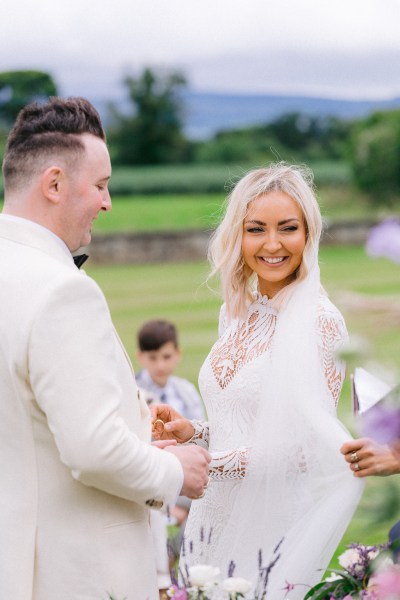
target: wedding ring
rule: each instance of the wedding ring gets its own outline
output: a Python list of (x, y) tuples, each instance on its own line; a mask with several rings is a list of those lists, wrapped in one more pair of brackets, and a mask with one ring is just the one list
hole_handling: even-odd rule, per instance
[(207, 489), (210, 483), (211, 479), (209, 476), (206, 485), (205, 483), (204, 490), (205, 490)]
[(357, 454), (356, 452), (352, 452), (351, 455), (351, 461), (354, 462), (358, 462), (359, 459)]
[(360, 470), (360, 467), (357, 461), (354, 465), (354, 470), (356, 471)]
[(157, 434), (162, 434), (164, 431), (165, 426), (164, 422), (160, 419), (156, 419), (153, 424), (153, 431), (159, 433)]
[(203, 493), (196, 498), (196, 499), (200, 499), (204, 497), (206, 492), (206, 488), (204, 488)]

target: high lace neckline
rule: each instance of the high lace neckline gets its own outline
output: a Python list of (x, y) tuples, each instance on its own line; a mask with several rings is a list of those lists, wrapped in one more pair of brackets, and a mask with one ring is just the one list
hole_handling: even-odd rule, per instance
[(259, 304), (263, 305), (267, 305), (270, 301), (270, 298), (266, 295), (260, 294), (262, 293), (258, 290), (255, 291), (254, 301)]

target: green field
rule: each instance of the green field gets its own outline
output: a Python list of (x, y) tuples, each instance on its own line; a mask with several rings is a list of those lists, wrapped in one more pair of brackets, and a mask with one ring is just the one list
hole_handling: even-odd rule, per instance
[[(95, 225), (95, 233), (169, 231), (191, 229), (206, 229), (213, 228), (219, 221), (225, 197), (225, 193), (201, 194), (169, 194), (122, 196), (112, 196), (112, 210), (108, 213), (101, 213)], [(369, 218), (382, 218), (388, 214), (400, 213), (400, 203), (398, 208), (373, 208), (369, 206), (365, 198), (348, 186), (323, 186), (317, 191), (322, 213), (326, 220), (353, 220)], [(0, 199), (0, 212), (3, 205)]]
[[(86, 271), (97, 280), (104, 291), (109, 302), (115, 325), (130, 355), (134, 358), (136, 346), (135, 335), (144, 320), (161, 317), (172, 320), (179, 327), (183, 358), (178, 373), (196, 383), (199, 369), (217, 335), (217, 324), (220, 300), (204, 283), (207, 272), (207, 264), (199, 263), (104, 267), (87, 265)], [(328, 247), (321, 250), (321, 269), (323, 282), (331, 297), (344, 313), (351, 336), (362, 336), (370, 344), (366, 354), (353, 357), (348, 363), (348, 372), (370, 360), (379, 362), (386, 368), (400, 370), (400, 297), (400, 267), (384, 259), (373, 260), (366, 256), (362, 248), (338, 248)], [(371, 543), (385, 542), (389, 525), (400, 516), (400, 475), (388, 479), (380, 478), (370, 479), (361, 503), (338, 552), (342, 551), (345, 543), (356, 541)], [(351, 416), (349, 384), (346, 380), (340, 406), (340, 416), (356, 434)]]
[[(250, 169), (264, 166), (270, 163), (270, 159), (267, 157), (258, 164), (240, 163), (199, 163), (175, 165), (123, 166), (113, 166), (112, 177), (110, 181), (110, 191), (113, 196), (169, 194), (194, 194), (223, 193), (229, 188)], [(349, 164), (341, 160), (332, 161), (321, 160), (309, 163), (318, 186), (327, 184), (344, 185), (351, 181), (351, 170)], [(3, 189), (2, 178), (0, 172), (0, 196)]]
[[(259, 165), (211, 164), (195, 164), (189, 165), (134, 167), (114, 167), (110, 185), (113, 207), (111, 213), (99, 215), (95, 230), (100, 233), (194, 229), (207, 229), (214, 226), (219, 218), (222, 205), (227, 194), (235, 182), (250, 169)], [(400, 212), (400, 199), (390, 208), (378, 204), (374, 207), (368, 198), (355, 189), (351, 182), (351, 173), (349, 165), (340, 161), (321, 161), (311, 164), (315, 177), (317, 195), (323, 215), (327, 220), (340, 220), (366, 218), (380, 218), (388, 214)], [(1, 211), (2, 183), (0, 174), (0, 209)]]
[[(99, 215), (95, 230), (102, 233), (137, 231), (148, 231), (196, 229), (207, 229), (214, 226), (219, 221), (224, 200), (226, 194), (192, 194), (182, 195), (176, 194), (156, 195), (116, 196), (112, 198), (113, 206), (110, 213), (103, 213)], [(365, 198), (356, 192), (349, 186), (323, 186), (317, 191), (323, 217), (329, 220), (337, 220), (375, 218), (379, 218), (396, 211), (387, 209), (369, 206)]]

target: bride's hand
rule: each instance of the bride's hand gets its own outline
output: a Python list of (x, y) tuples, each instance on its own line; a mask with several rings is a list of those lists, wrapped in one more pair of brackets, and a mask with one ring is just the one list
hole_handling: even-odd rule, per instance
[(177, 443), (183, 443), (188, 441), (194, 434), (194, 428), (190, 421), (182, 416), (167, 404), (156, 404), (151, 407), (152, 419), (152, 434), (154, 439), (159, 440), (176, 440)]

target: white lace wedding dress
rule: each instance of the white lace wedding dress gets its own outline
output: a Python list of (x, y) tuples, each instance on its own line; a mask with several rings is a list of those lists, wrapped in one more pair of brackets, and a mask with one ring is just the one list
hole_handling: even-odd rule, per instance
[[(231, 541), (226, 524), (235, 506), (235, 500), (242, 484), (253, 435), (258, 404), (266, 397), (261, 376), (273, 354), (277, 314), (267, 297), (257, 294), (248, 311), (247, 319), (243, 321), (234, 320), (227, 326), (223, 306), (220, 317), (219, 338), (202, 366), (199, 377), (199, 384), (209, 420), (205, 423), (195, 421), (195, 434), (190, 442), (199, 444), (209, 449), (212, 457), (209, 485), (204, 498), (193, 502), (185, 532), (185, 541), (182, 560), (183, 565), (207, 564), (220, 567), (222, 578), (226, 577), (230, 560), (234, 557), (236, 564), (235, 576), (247, 576), (241, 570), (241, 556), (231, 556)], [(334, 414), (345, 374), (344, 365), (337, 356), (337, 352), (347, 338), (347, 331), (341, 314), (325, 295), (321, 293), (315, 325), (317, 332), (320, 359), (329, 391), (326, 411)], [(302, 512), (302, 502), (300, 497), (299, 502), (294, 504), (293, 522), (297, 521), (295, 511)], [(254, 539), (254, 563), (257, 564), (258, 541)], [(243, 514), (243, 520), (257, 519), (257, 515)], [(302, 470), (301, 455), (298, 456), (298, 469)]]

